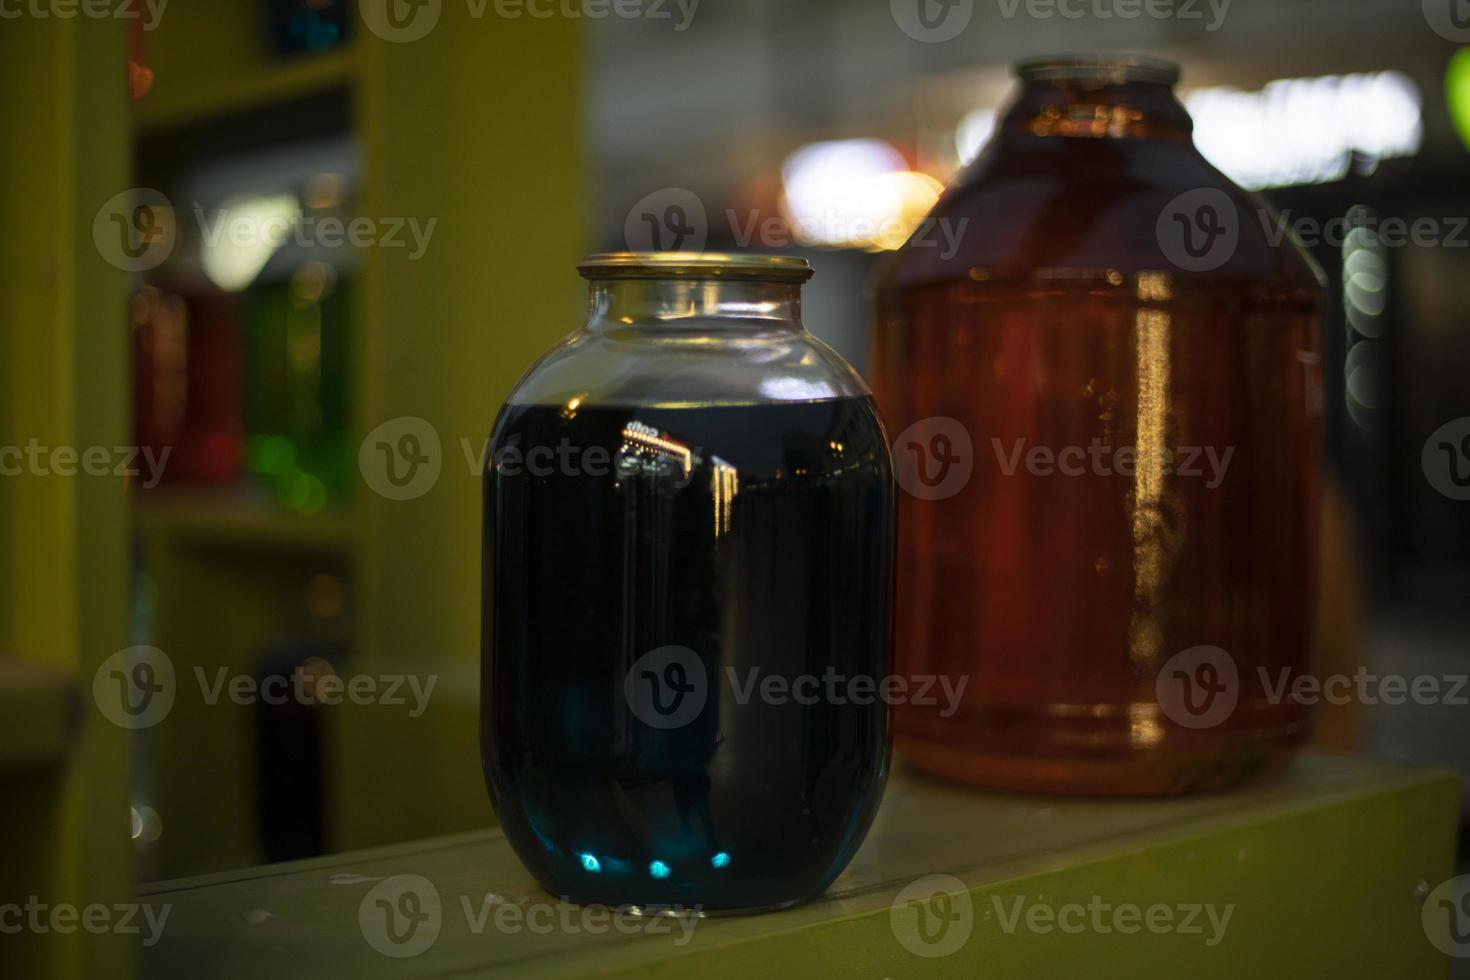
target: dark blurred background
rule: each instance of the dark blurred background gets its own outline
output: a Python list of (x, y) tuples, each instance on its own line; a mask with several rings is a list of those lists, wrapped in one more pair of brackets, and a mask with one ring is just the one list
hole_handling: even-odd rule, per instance
[[(804, 305), (808, 325), (863, 370), (868, 361), (869, 287), (876, 267), (983, 142), (1013, 87), (1007, 65), (1024, 55), (1127, 50), (1179, 61), (1199, 147), (1221, 169), (1321, 236), (1310, 248), (1331, 285), (1325, 372), (1331, 488), (1325, 517), (1324, 649), (1337, 670), (1446, 677), (1470, 672), (1470, 421), (1470, 346), (1470, 10), (1462, 0), (1192, 0), (1160, 5), (1030, 0), (717, 0), (589, 4), (293, 0), (175, 0), (155, 16), (67, 21), (29, 14), (0, 23), (5, 170), (4, 444), (136, 445), (167, 464), (99, 489), (60, 490), (50, 477), (1, 482), (0, 650), (92, 675), (113, 631), (166, 653), (179, 690), (167, 717), (90, 744), (87, 764), (128, 782), (136, 871), (142, 879), (181, 876), (481, 826), (492, 821), (476, 759), (479, 558), (478, 455), (500, 401), (533, 357), (577, 324), (585, 296), (573, 264), (586, 251), (676, 246), (802, 254), (817, 268)], [(1321, 746), (1470, 768), (1470, 706), (1351, 706), (1323, 712)], [(206, 697), (216, 680), (403, 678), (398, 696), (330, 707)], [(27, 800), (70, 813), (100, 799), (40, 782)], [(44, 625), (60, 617), (103, 625), (59, 636)], [(56, 539), (70, 543), (66, 561), (34, 558)], [(409, 680), (436, 685), (417, 715)], [(438, 475), (418, 482), (393, 467), (421, 463)], [(1393, 218), (1425, 232), (1390, 242)]]

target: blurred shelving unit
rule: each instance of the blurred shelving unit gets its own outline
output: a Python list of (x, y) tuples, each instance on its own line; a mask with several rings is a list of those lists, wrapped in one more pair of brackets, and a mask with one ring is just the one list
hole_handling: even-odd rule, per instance
[[(67, 478), (9, 456), (0, 479), (0, 832), (6, 847), (0, 862), (0, 905), (40, 896), (53, 906), (130, 901), (126, 734), (90, 708), (91, 677), (108, 654), (126, 644), (126, 500), (121, 480)], [(10, 231), (0, 243), (0, 447), (122, 446), (127, 442), (125, 332), (119, 325), (128, 283), (92, 244), (93, 215), (101, 202), (127, 185), (126, 38), (117, 22), (78, 18), (16, 16), (0, 28), (0, 157), (0, 219)], [(0, 971), (7, 976), (133, 976), (127, 937), (9, 929), (0, 938)]]
[(81, 713), (80, 695), (74, 678), (67, 672), (19, 658), (0, 659), (0, 719), (4, 719), (4, 737), (0, 739), (0, 776), (34, 768), (63, 764), (78, 735)]
[[(407, 43), (388, 42), (364, 27), (351, 3), (352, 28), (343, 42), (324, 51), (278, 59), (262, 42), (261, 3), (230, 1), (172, 7), (141, 43), (151, 85), (134, 108), (136, 179), (144, 187), (185, 174), (198, 159), (244, 159), (258, 147), (327, 137), (350, 145), (355, 163), (355, 212), (375, 220), (435, 222), (426, 252), (370, 246), (354, 254), (347, 331), (347, 491), (310, 516), (288, 512), (265, 491), (234, 485), (164, 485), (135, 495), (132, 517), (142, 575), (139, 596), (148, 641), (174, 661), (182, 691), (169, 717), (148, 733), (141, 800), (158, 811), (164, 829), (142, 856), (148, 877), (216, 871), (265, 861), (256, 809), (263, 765), (254, 706), (202, 700), (193, 680), (201, 672), (258, 673), (261, 653), (306, 620), (303, 604), (315, 581), (339, 582), (344, 595), (340, 674), (432, 674), (437, 681), (428, 710), (418, 717), (385, 706), (344, 704), (320, 709), (319, 743), (295, 748), (322, 756), (324, 847), (329, 852), (493, 824), (479, 768), (477, 743), (480, 544), (478, 473), (460, 447), (482, 443), (502, 399), (526, 364), (571, 326), (581, 304), (574, 266), (586, 243), (578, 111), (581, 48), (576, 20), (507, 20), (448, 4), (429, 35)], [(425, 419), (440, 434), (442, 470), (433, 488), (416, 500), (378, 497), (358, 472), (357, 450), (366, 433), (399, 415)]]
[(203, 87), (186, 89), (166, 88), (164, 98), (150, 98), (139, 107), (135, 123), (141, 133), (158, 132), (254, 108), (266, 108), (299, 96), (351, 85), (358, 69), (355, 47), (346, 48), (306, 57), (299, 63), (248, 66), (240, 75), (226, 75), (219, 82), (212, 71), (202, 75), (206, 83)]
[(135, 527), (149, 538), (170, 539), (176, 544), (244, 553), (305, 553), (320, 552), (349, 554), (355, 546), (356, 527), (349, 512), (334, 512), (306, 517), (286, 512), (260, 491), (233, 489), (219, 490), (166, 490), (140, 498), (134, 508)]

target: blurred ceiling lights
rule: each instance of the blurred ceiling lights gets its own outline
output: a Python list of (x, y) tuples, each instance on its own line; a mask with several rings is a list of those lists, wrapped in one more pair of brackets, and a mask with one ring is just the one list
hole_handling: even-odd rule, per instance
[[(1419, 150), (1423, 136), (1420, 92), (1410, 79), (1398, 71), (1277, 80), (1252, 93), (1225, 87), (1197, 89), (1182, 98), (1194, 120), (1194, 140), (1202, 153), (1233, 180), (1251, 189), (1324, 182), (1343, 178), (1354, 164), (1370, 174), (1383, 159), (1413, 155)], [(981, 107), (965, 116), (956, 129), (956, 149), (962, 165), (974, 158), (995, 129), (996, 111)], [(1460, 59), (1460, 77), (1462, 133), (1470, 133), (1470, 62)]]
[(1382, 159), (1415, 155), (1423, 139), (1420, 92), (1411, 80), (1399, 71), (1278, 80), (1253, 93), (1226, 88), (1199, 89), (1183, 100), (1195, 121), (1195, 141), (1202, 153), (1236, 182), (1253, 189), (1340, 180), (1355, 162), (1363, 172), (1371, 173)]
[(900, 248), (937, 200), (943, 185), (930, 176), (910, 170), (902, 154), (890, 144), (877, 139), (850, 139), (811, 143), (789, 155), (782, 168), (783, 191), (781, 211), (796, 241), (808, 245), (862, 248), (875, 251)]

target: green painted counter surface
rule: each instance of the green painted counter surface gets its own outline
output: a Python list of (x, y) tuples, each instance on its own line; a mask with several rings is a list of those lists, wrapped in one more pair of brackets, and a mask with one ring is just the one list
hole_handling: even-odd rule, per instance
[(535, 885), (495, 830), (149, 886), (142, 901), (172, 906), (160, 940), (142, 953), (145, 975), (198, 978), (561, 976), (606, 975), (662, 976), (1037, 977), (1405, 978), (1447, 976), (1448, 962), (1427, 940), (1420, 921), (1423, 895), (1451, 875), (1459, 805), (1456, 778), (1447, 772), (1309, 755), (1278, 779), (1229, 795), (1150, 801), (1061, 800), (974, 792), (897, 770), (868, 841), (824, 899), (793, 911), (744, 918), (642, 919), (560, 905)]

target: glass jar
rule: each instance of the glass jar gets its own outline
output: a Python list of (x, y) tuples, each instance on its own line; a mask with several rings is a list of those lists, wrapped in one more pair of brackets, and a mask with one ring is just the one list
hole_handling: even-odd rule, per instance
[(1309, 733), (1308, 710), (1271, 691), (1307, 669), (1312, 645), (1319, 487), (1321, 276), (1262, 199), (1241, 190), (1205, 161), (1192, 143), (1190, 118), (1172, 93), (1177, 67), (1145, 58), (1070, 58), (1020, 64), (1021, 89), (984, 152), (943, 195), (928, 223), (893, 260), (880, 285), (874, 390), (893, 430), (899, 479), (912, 469), (917, 490), (900, 501), (897, 648), (901, 674), (964, 675), (968, 680), (960, 707), (901, 705), (895, 719), (899, 753), (927, 771), (998, 788), (1088, 794), (1162, 794), (1223, 787), (1282, 764)]
[[(800, 287), (811, 271), (802, 259), (682, 253), (592, 255), (579, 268), (591, 284), (589, 320), (540, 359), (517, 384), (495, 422), (485, 480), (481, 755), (493, 804), (510, 844), (546, 891), (576, 902), (707, 911), (776, 909), (819, 895), (846, 864), (864, 837), (881, 794), (889, 759), (889, 713), (865, 685), (890, 671), (894, 490), (886, 439), (869, 391), (852, 370), (800, 324)], [(850, 696), (860, 678), (869, 696)]]

